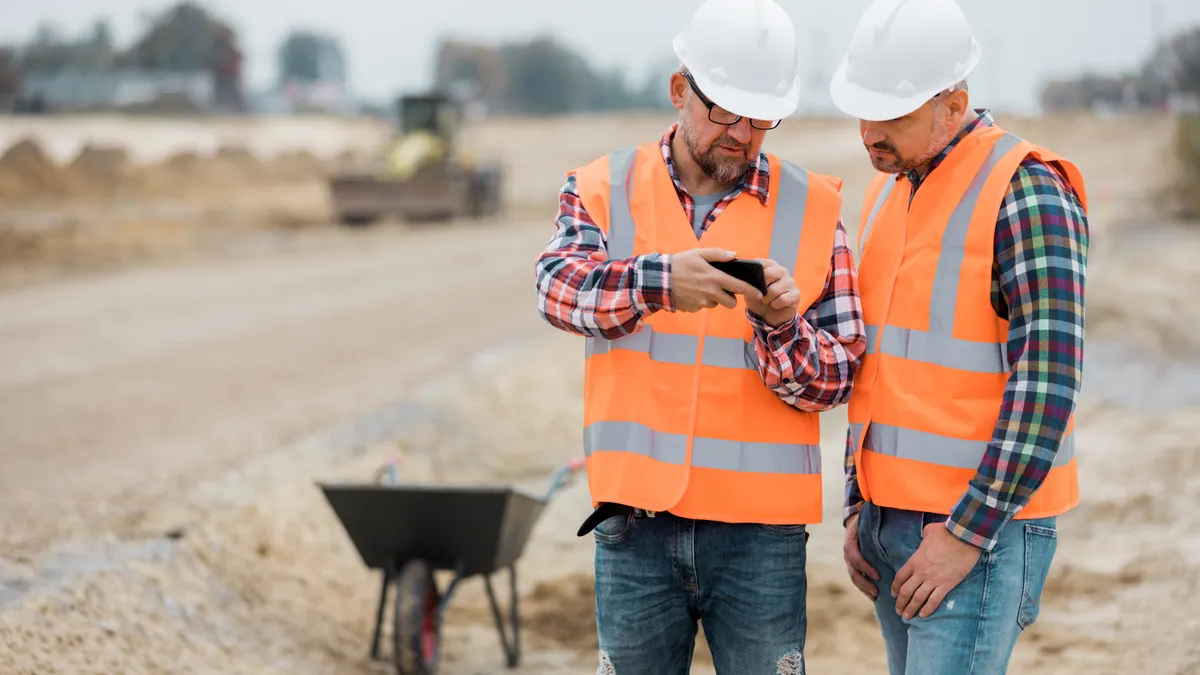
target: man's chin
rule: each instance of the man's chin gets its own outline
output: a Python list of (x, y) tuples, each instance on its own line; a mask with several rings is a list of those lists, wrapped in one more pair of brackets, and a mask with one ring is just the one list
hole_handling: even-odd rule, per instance
[(873, 167), (878, 171), (886, 173), (899, 173), (898, 162), (878, 159), (872, 156), (869, 156)]
[(721, 161), (714, 162), (704, 162), (699, 164), (709, 178), (721, 184), (730, 185), (741, 179), (746, 172), (749, 166), (749, 162)]

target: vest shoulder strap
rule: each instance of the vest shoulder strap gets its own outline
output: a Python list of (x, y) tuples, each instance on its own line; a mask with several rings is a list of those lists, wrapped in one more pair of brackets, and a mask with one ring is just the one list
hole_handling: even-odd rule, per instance
[(598, 227), (607, 232), (610, 220), (611, 192), (614, 186), (623, 186), (628, 196), (629, 179), (637, 160), (639, 151), (645, 151), (649, 143), (620, 149), (597, 158), (585, 165), (567, 172), (567, 177), (575, 176), (576, 191), (585, 210)]

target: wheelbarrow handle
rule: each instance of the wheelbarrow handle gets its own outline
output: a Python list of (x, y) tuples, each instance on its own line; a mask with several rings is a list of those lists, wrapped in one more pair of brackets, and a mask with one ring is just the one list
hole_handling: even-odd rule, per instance
[(565, 463), (557, 468), (552, 477), (549, 486), (545, 495), (544, 500), (548, 502), (554, 494), (568, 482), (570, 476), (582, 470), (586, 467), (586, 461), (582, 458), (574, 458)]

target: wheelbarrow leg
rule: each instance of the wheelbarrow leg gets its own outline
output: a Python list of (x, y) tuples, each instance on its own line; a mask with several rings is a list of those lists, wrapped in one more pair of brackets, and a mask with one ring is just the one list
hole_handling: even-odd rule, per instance
[(519, 664), (521, 654), (520, 637), (520, 619), (518, 602), (517, 579), (515, 564), (508, 566), (510, 582), (509, 625), (507, 631), (491, 581), (490, 575), (484, 574), (484, 580), (485, 588), (505, 655), (508, 667), (513, 668)]
[(370, 655), (373, 660), (379, 660), (379, 654), (382, 628), (384, 617), (384, 611), (387, 599), (389, 588), (393, 579), (394, 573), (391, 568), (385, 568), (382, 572), (382, 583), (371, 647)]

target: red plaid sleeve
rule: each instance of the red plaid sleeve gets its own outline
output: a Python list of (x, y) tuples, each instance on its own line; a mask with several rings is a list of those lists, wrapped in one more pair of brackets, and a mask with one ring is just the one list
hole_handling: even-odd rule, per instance
[(546, 248), (537, 258), (535, 266), (539, 313), (549, 323), (559, 329), (579, 335), (615, 339), (637, 331), (646, 316), (661, 309), (671, 310), (670, 255), (649, 254), (622, 260), (607, 260), (605, 234), (587, 213), (576, 190), (575, 177), (571, 175), (561, 190), (555, 233)]
[(838, 221), (832, 256), (832, 268), (822, 296), (814, 305), (790, 323), (774, 329), (747, 311), (755, 330), (754, 345), (763, 382), (786, 403), (806, 412), (819, 412), (833, 408), (847, 401), (851, 392), (853, 379), (866, 347), (865, 329), (856, 273), (845, 227)]

